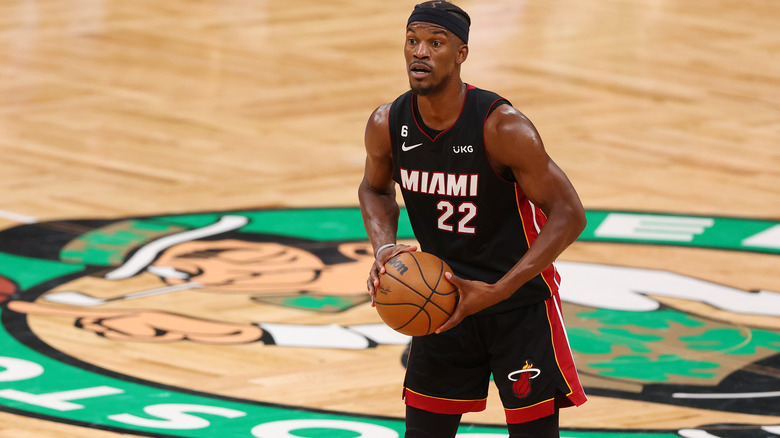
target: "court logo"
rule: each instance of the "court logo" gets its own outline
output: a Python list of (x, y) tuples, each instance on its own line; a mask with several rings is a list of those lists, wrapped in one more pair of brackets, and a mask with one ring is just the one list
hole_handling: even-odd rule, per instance
[[(351, 431), (349, 436), (400, 436), (403, 429), (401, 401), (397, 413), (351, 410), (360, 416), (329, 409), (334, 404), (347, 404), (338, 391), (299, 397), (279, 370), (348, 388), (381, 375), (396, 375), (400, 387), (403, 373), (400, 359), (409, 338), (387, 329), (370, 306), (364, 283), (373, 257), (358, 208), (328, 209), (257, 210), (103, 220), (73, 220), (24, 225), (0, 231), (0, 410), (145, 436), (333, 436), (332, 429)], [(659, 437), (737, 437), (736, 433), (778, 433), (780, 390), (780, 294), (767, 288), (751, 292), (671, 272), (577, 262), (563, 261), (556, 264), (564, 279), (560, 290), (571, 349), (591, 403), (608, 403), (611, 409), (638, 410), (648, 415), (678, 410), (665, 428), (653, 431)], [(780, 254), (780, 223), (747, 219), (691, 217), (642, 213), (587, 211), (589, 225), (580, 240), (692, 247), (760, 253), (773, 257)], [(562, 437), (624, 437), (634, 433), (629, 425), (613, 430), (588, 428), (571, 409)], [(530, 362), (508, 375), (518, 396), (528, 396), (540, 371)], [(504, 434), (504, 425), (465, 425), (460, 436)], [(398, 239), (412, 239), (411, 225), (402, 215)], [(355, 362), (373, 364), (331, 373)], [(145, 366), (123, 366), (130, 359)]]

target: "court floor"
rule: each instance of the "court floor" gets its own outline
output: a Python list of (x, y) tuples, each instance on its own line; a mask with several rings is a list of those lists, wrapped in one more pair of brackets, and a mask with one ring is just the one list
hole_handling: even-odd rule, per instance
[[(402, 359), (407, 339), (386, 329), (366, 300), (365, 279), (372, 259), (357, 205), (357, 191), (364, 165), (363, 131), (370, 112), (408, 90), (402, 51), (405, 24), (414, 2), (216, 0), (212, 1), (17, 0), (0, 4), (0, 438), (49, 437), (402, 437)], [(561, 413), (562, 436), (573, 438), (767, 438), (780, 435), (780, 35), (776, 23), (780, 6), (768, 0), (705, 2), (658, 0), (579, 2), (570, 0), (476, 1), (458, 2), (472, 17), (470, 52), (462, 73), (468, 83), (502, 94), (535, 123), (551, 156), (573, 182), (588, 213), (588, 228), (561, 257), (563, 314), (588, 403)], [(505, 437), (501, 404), (492, 389), (485, 412), (465, 415), (459, 438)], [(413, 241), (407, 220), (402, 216), (399, 240)]]

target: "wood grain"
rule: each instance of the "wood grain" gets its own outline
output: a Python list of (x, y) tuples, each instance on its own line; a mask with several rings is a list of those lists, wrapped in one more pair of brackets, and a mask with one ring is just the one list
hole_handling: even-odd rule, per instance
[[(370, 111), (407, 90), (402, 51), (404, 25), (413, 3), (385, 2), (288, 0), (284, 2), (229, 0), (40, 1), (0, 3), (0, 228), (10, 228), (26, 221), (74, 218), (104, 218), (271, 207), (354, 206), (364, 164), (363, 130)], [(466, 82), (501, 93), (535, 122), (551, 155), (575, 183), (586, 208), (652, 211), (778, 219), (780, 211), (780, 5), (767, 0), (728, 0), (717, 2), (526, 0), (460, 1), (472, 17), (470, 53), (462, 74)], [(194, 380), (205, 382), (197, 390), (257, 399), (257, 387), (278, 394), (301, 382), (327, 380), (332, 373), (353, 377), (348, 389), (324, 385), (306, 396), (308, 406), (401, 416), (399, 347), (382, 347), (369, 353), (379, 369), (369, 371), (357, 365), (355, 352), (317, 353), (305, 357), (256, 345), (235, 347), (204, 368), (192, 367), (191, 348), (175, 344), (127, 346), (85, 334), (59, 318), (34, 318), (32, 328), (67, 352), (121, 371), (131, 357), (136, 375), (178, 386)], [(780, 290), (775, 256), (578, 243), (564, 254), (564, 259), (670, 270), (746, 289)], [(564, 427), (685, 427), (689, 418), (698, 416), (697, 424), (723, 421), (711, 412), (597, 398), (562, 419)], [(118, 435), (0, 413), (0, 437)], [(236, 320), (301, 321), (300, 313), (247, 312), (244, 299), (230, 297), (234, 309), (220, 308)], [(185, 305), (197, 290), (131, 303), (131, 307)], [(467, 417), (469, 421), (502, 423), (503, 417), (492, 394), (490, 412)], [(335, 323), (342, 316), (306, 318), (307, 323)], [(370, 320), (365, 307), (347, 316), (352, 321)], [(105, 360), (105, 349), (116, 352), (116, 364)], [(303, 397), (288, 389), (289, 404)], [(311, 362), (328, 364), (312, 374)], [(753, 420), (735, 414), (733, 422)]]

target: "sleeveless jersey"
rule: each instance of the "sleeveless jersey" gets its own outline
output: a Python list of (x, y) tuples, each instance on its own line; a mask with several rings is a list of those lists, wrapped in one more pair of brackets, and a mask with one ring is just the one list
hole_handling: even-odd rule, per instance
[[(510, 103), (497, 94), (468, 85), (466, 97), (460, 116), (451, 127), (436, 134), (424, 126), (416, 106), (416, 96), (410, 91), (402, 95), (392, 103), (389, 118), (394, 168), (393, 178), (400, 187), (414, 233), (422, 251), (437, 255), (449, 264), (455, 274), (466, 279), (495, 283), (524, 255), (538, 234), (546, 219), (543, 213), (526, 198), (512, 176), (499, 176), (492, 166), (484, 145), (483, 130), (486, 119), (496, 107)], [(479, 313), (495, 313), (542, 301), (557, 294), (559, 279), (553, 265), (514, 292), (510, 298)]]

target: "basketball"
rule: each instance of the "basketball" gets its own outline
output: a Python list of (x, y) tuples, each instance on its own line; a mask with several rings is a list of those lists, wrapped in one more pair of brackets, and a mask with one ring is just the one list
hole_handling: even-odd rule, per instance
[(400, 333), (412, 336), (423, 336), (431, 333), (448, 319), (456, 307), (458, 295), (456, 287), (444, 278), (444, 273), (452, 271), (444, 261), (432, 254), (421, 252), (408, 253), (404, 252), (390, 259), (385, 265), (386, 272), (380, 276), (380, 283), (375, 296), (376, 309), (385, 324)]

